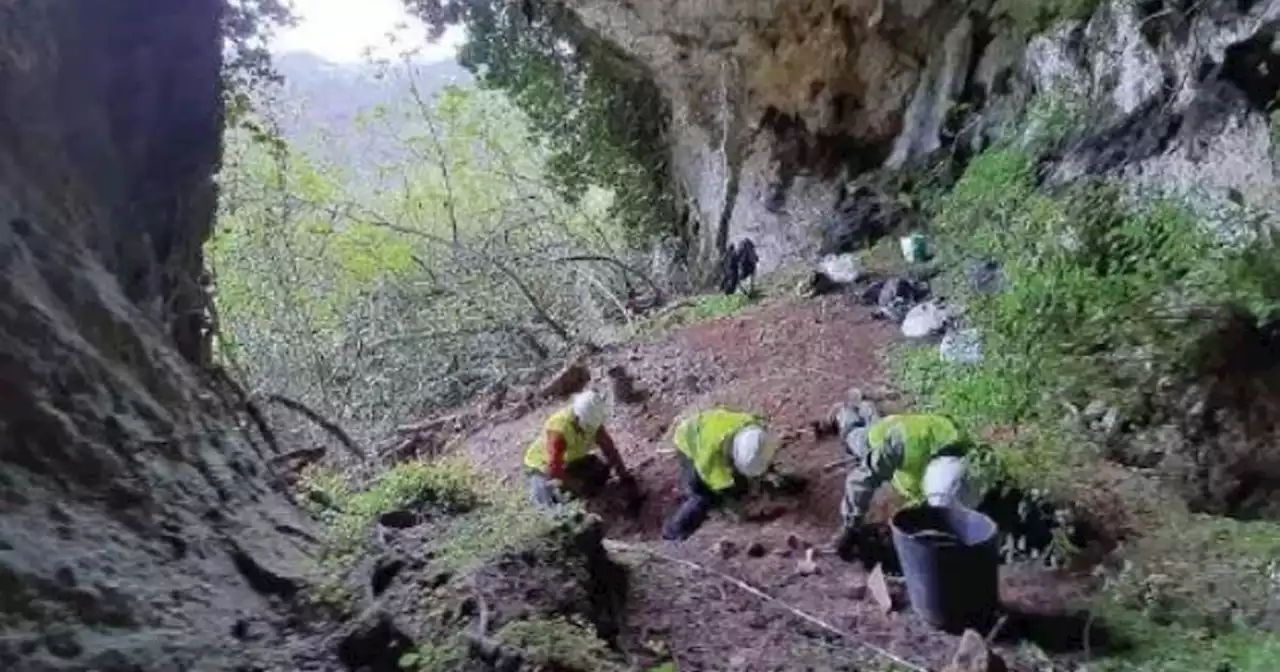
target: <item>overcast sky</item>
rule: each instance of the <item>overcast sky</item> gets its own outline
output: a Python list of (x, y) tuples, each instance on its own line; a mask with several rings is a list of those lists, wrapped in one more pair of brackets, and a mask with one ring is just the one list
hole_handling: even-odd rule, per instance
[[(274, 49), (279, 52), (292, 51), (307, 51), (334, 62), (355, 62), (363, 59), (365, 47), (373, 47), (380, 56), (394, 56), (407, 45), (423, 45), (427, 39), (421, 23), (406, 13), (401, 0), (294, 0), (295, 14), (299, 20), (296, 27), (282, 31), (275, 40)], [(427, 45), (422, 49), (422, 58), (429, 60), (453, 59), (462, 37), (461, 28), (451, 28), (437, 44)], [(396, 32), (402, 41), (395, 47), (388, 47), (388, 32)], [(396, 30), (397, 23), (409, 24), (407, 29)]]

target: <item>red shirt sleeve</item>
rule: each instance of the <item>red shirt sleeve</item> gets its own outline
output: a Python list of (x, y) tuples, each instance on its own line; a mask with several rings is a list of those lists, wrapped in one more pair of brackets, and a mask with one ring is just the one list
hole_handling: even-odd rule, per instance
[(556, 432), (547, 432), (546, 442), (548, 453), (548, 476), (554, 479), (560, 479), (564, 478), (565, 454), (567, 447), (563, 434)]

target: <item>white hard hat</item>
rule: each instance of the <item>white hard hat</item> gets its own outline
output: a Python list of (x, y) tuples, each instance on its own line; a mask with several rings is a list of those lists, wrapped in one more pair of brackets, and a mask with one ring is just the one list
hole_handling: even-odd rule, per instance
[(959, 506), (967, 508), (974, 508), (980, 502), (976, 501), (977, 491), (969, 477), (967, 461), (961, 457), (946, 456), (936, 458), (929, 462), (922, 477), (922, 488), (929, 505), (937, 507)]
[(587, 390), (574, 395), (571, 402), (573, 413), (579, 425), (589, 432), (593, 432), (604, 424), (607, 416), (607, 410), (603, 399), (593, 391)]
[(732, 456), (735, 469), (746, 477), (758, 477), (765, 473), (773, 458), (774, 446), (762, 428), (755, 426), (747, 426), (737, 432), (733, 439)]

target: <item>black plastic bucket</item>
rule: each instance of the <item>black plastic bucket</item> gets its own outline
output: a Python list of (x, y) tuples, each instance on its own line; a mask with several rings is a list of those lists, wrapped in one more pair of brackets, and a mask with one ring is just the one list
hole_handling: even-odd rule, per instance
[(900, 510), (891, 521), (893, 543), (900, 560), (913, 611), (933, 627), (950, 632), (960, 632), (968, 627), (983, 631), (993, 624), (999, 603), (998, 586), (999, 556), (997, 526), (990, 518), (976, 511), (964, 508), (919, 506)]

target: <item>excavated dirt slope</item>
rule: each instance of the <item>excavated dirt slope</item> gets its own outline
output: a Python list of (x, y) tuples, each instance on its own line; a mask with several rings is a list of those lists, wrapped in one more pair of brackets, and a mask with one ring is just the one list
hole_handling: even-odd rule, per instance
[[(855, 386), (878, 398), (885, 411), (900, 408), (902, 403), (883, 383), (881, 360), (897, 332), (846, 295), (799, 303), (774, 302), (740, 315), (713, 320), (664, 336), (602, 354), (591, 361), (594, 384), (607, 391), (606, 369), (622, 363), (647, 397), (636, 405), (615, 403), (609, 428), (649, 496), (639, 520), (626, 520), (616, 503), (607, 501), (593, 505), (606, 519), (609, 536), (638, 549), (615, 554), (633, 570), (624, 645), (631, 649), (654, 639), (668, 644), (683, 670), (771, 670), (854, 669), (869, 653), (846, 640), (834, 638), (788, 611), (700, 570), (649, 555), (648, 551), (690, 561), (734, 576), (871, 644), (928, 667), (940, 667), (948, 661), (958, 639), (932, 631), (903, 609), (902, 587), (891, 581), (900, 608), (886, 616), (866, 593), (867, 567), (818, 556), (818, 573), (806, 576), (797, 570), (807, 545), (822, 546), (837, 526), (844, 469), (823, 469), (840, 459), (835, 440), (816, 441), (808, 428)], [(809, 491), (797, 498), (756, 502), (742, 525), (715, 514), (691, 540), (679, 544), (660, 540), (661, 521), (676, 505), (675, 462), (665, 438), (671, 422), (682, 410), (715, 403), (729, 404), (765, 413), (785, 439), (778, 466), (810, 478)], [(1003, 629), (1007, 635), (1030, 637), (1046, 652), (1072, 655), (1081, 648), (1084, 621), (1072, 613), (1085, 605), (1086, 581), (1032, 567), (1006, 567), (1001, 581), (1006, 608), (1019, 614)], [(510, 487), (524, 488), (519, 466), (522, 449), (554, 402), (520, 417), (476, 432), (466, 442), (470, 457), (486, 471), (503, 473)], [(891, 502), (878, 500), (876, 516), (882, 519)], [(1015, 647), (1008, 647), (1009, 662), (1020, 663)]]

